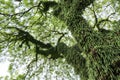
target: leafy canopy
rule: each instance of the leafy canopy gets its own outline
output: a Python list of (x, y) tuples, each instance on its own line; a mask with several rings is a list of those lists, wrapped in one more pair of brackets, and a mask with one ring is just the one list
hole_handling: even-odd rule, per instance
[[(80, 75), (81, 80), (116, 80), (119, 78), (120, 66), (120, 38), (119, 33), (120, 35), (119, 16), (120, 8), (118, 0), (60, 0), (55, 0), (51, 1), (47, 0), (8, 0), (2, 0), (0, 3), (1, 7), (0, 12), (0, 38), (1, 36), (0, 43), (0, 48), (1, 56), (3, 56), (10, 61), (9, 71), (10, 75), (5, 77), (5, 79), (16, 79), (20, 80), (22, 79), (31, 80), (37, 78), (39, 80), (41, 75), (45, 79), (53, 79), (57, 74), (56, 80), (58, 80), (61, 76), (61, 79), (65, 79), (72, 80), (76, 79), (76, 74)], [(17, 71), (17, 69), (22, 69), (23, 72), (20, 75), (20, 71)], [(74, 67), (74, 72), (73, 70)]]

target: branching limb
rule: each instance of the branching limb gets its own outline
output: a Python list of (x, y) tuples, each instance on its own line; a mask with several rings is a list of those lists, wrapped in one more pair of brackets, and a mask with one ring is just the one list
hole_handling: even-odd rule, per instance
[(111, 22), (109, 19), (110, 16), (116, 13), (114, 12), (109, 15), (108, 16), (108, 17), (99, 21), (96, 25), (98, 28), (99, 31), (100, 29), (100, 25), (104, 22)]
[(26, 11), (20, 12), (13, 14), (1, 13), (0, 11), (0, 15), (6, 16), (10, 16), (8, 17), (12, 16), (11, 17), (13, 16), (20, 15), (22, 14), (23, 15), (31, 10), (36, 7), (40, 7), (40, 6), (42, 2), (41, 1), (38, 3), (39, 4), (31, 7), (27, 10)]
[(43, 48), (47, 48), (47, 49), (52, 47), (52, 45), (48, 43), (46, 44), (40, 41), (35, 39), (30, 33), (19, 28), (13, 27), (8, 27), (10, 30), (10, 28), (15, 29), (18, 31), (18, 34), (16, 34), (17, 40), (25, 40), (26, 42), (30, 42), (36, 45), (36, 43), (39, 47)]
[(39, 7), (37, 6), (32, 6), (32, 7), (25, 11), (13, 14), (1, 13), (0, 11), (0, 15), (12, 17), (12, 16), (21, 15), (22, 14), (23, 15), (31, 10), (36, 7)]
[(94, 8), (94, 4), (92, 2), (92, 8), (89, 7), (89, 8), (93, 13), (95, 20), (95, 22), (93, 28), (97, 27), (98, 31), (100, 31), (101, 30), (100, 25), (104, 22), (111, 22), (109, 19), (111, 15), (115, 14), (115, 12), (114, 12), (109, 15), (108, 16), (108, 17), (99, 21), (97, 17), (97, 15)]
[(55, 31), (57, 33), (61, 35), (60, 38), (58, 38), (57, 44), (54, 48), (50, 43), (46, 44), (44, 43), (35, 39), (30, 33), (19, 28), (13, 27), (9, 27), (9, 29), (12, 28), (12, 29), (16, 29), (18, 32), (19, 33), (15, 35), (16, 37), (16, 41), (20, 41), (18, 40), (22, 41), (20, 46), (22, 47), (23, 44), (25, 44), (30, 48), (29, 42), (33, 43), (36, 47), (35, 48), (36, 52), (35, 50), (36, 54), (36, 57), (35, 55), (36, 59), (36, 63), (38, 59), (38, 55), (40, 54), (45, 56), (46, 57), (50, 55), (51, 57), (49, 58), (54, 59), (56, 59), (64, 56), (61, 55), (61, 53), (62, 51), (57, 50), (59, 45), (62, 45), (60, 44), (59, 44), (61, 40), (64, 36), (64, 35), (68, 33), (63, 33)]
[(66, 34), (68, 33), (58, 32), (60, 31), (51, 31), (61, 35), (57, 42), (57, 45), (65, 35)]

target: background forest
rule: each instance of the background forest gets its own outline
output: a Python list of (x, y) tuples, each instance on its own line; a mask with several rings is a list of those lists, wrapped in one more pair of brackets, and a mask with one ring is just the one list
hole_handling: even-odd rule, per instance
[(0, 80), (59, 80), (120, 80), (120, 0), (0, 0), (0, 64), (5, 65), (2, 63), (8, 63), (8, 73), (4, 76), (0, 75)]

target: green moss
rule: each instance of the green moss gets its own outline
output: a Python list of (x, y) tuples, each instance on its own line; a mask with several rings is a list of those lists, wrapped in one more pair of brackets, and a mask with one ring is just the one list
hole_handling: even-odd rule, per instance
[(77, 44), (73, 47), (67, 51), (66, 59), (70, 65), (74, 66), (74, 67), (77, 74), (80, 74), (81, 80), (115, 80), (117, 79), (116, 75), (117, 77), (119, 74), (118, 72), (120, 71), (118, 63), (120, 63), (119, 53), (120, 51), (119, 40), (120, 42), (120, 37), (116, 36), (116, 33), (113, 31), (107, 31), (103, 33), (104, 32), (93, 31), (95, 30), (91, 28), (93, 27), (90, 27), (86, 20), (82, 17), (82, 13), (85, 8), (92, 3), (93, 3), (94, 0), (75, 0), (73, 1), (65, 0), (60, 4), (64, 5), (62, 9), (63, 9), (62, 15), (64, 15), (64, 19), (67, 24), (70, 31), (71, 31), (77, 42)]

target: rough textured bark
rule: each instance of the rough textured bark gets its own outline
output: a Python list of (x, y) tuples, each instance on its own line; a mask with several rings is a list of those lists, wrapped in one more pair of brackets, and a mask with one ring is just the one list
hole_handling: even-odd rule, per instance
[[(66, 23), (66, 24), (71, 32), (73, 36), (76, 40), (77, 44), (71, 47), (69, 47), (65, 44), (64, 43), (60, 43), (60, 40), (62, 37), (59, 38), (56, 46), (52, 46), (50, 43), (46, 44), (43, 42), (34, 38), (30, 33), (21, 29), (13, 27), (19, 32), (17, 33), (19, 34), (15, 35), (18, 42), (19, 40), (22, 42), (20, 46), (25, 43), (28, 47), (30, 47), (29, 42), (30, 42), (36, 46), (36, 62), (37, 60), (38, 53), (39, 54), (46, 56), (46, 57), (50, 55), (52, 59), (56, 59), (62, 57), (64, 57), (70, 65), (71, 64), (74, 68), (76, 73), (80, 75), (81, 79), (82, 80), (117, 80), (117, 78), (120, 74), (120, 50), (120, 38), (119, 34), (120, 32), (108, 31), (94, 31), (93, 27), (91, 27), (83, 17), (82, 14), (86, 7), (87, 7), (95, 1), (93, 0), (62, 0), (58, 3), (57, 3), (53, 1), (46, 1), (41, 2), (36, 6), (31, 7), (31, 8), (26, 11), (14, 14), (6, 14), (0, 13), (0, 15), (7, 16), (15, 16), (21, 14), (23, 15), (31, 10), (36, 7), (40, 7), (42, 3), (42, 7), (41, 11), (46, 14), (50, 7), (55, 7), (53, 13), (54, 16)], [(94, 26), (100, 26), (101, 22)], [(102, 20), (103, 22), (105, 21), (103, 20)]]
[[(117, 57), (120, 51), (119, 50), (120, 46), (114, 44), (118, 41), (114, 40), (117, 38), (113, 35), (117, 35), (116, 34), (112, 32), (112, 31), (108, 33), (107, 31), (103, 33), (104, 32), (99, 31), (97, 32), (93, 30), (91, 26), (89, 26), (89, 25), (86, 21), (82, 16), (82, 14), (85, 8), (94, 2), (94, 0), (73, 0), (75, 1), (69, 0), (64, 0), (61, 2), (62, 6), (61, 4), (62, 11), (60, 15), (59, 16), (60, 19), (66, 22), (69, 27), (68, 27), (72, 34), (75, 38), (78, 44), (72, 47), (68, 50), (67, 49), (66, 59), (68, 62), (70, 64), (74, 66), (76, 73), (80, 74), (81, 80), (116, 80), (119, 75), (118, 71), (120, 71), (119, 68), (120, 66), (116, 63), (119, 63), (120, 59)], [(116, 65), (116, 67), (114, 66), (113, 68), (113, 63), (111, 62), (114, 62), (114, 65)], [(112, 35), (110, 38), (109, 35)], [(61, 18), (62, 16), (62, 19)], [(112, 42), (113, 41), (115, 42)], [(114, 60), (111, 60), (112, 59)], [(116, 61), (117, 59), (117, 62)]]

